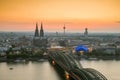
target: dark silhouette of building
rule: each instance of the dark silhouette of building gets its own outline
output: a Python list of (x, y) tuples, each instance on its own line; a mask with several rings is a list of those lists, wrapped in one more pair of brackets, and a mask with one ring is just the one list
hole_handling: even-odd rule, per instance
[(35, 35), (33, 36), (38, 37), (39, 37), (39, 32), (38, 27), (38, 23), (36, 23)]
[(44, 32), (42, 22), (41, 24), (40, 35), (40, 37), (44, 37)]
[[(41, 22), (41, 29), (40, 29), (40, 34), (39, 35), (38, 24), (36, 23), (36, 30), (35, 30), (35, 34), (33, 38), (33, 46), (35, 46), (35, 47), (46, 48), (47, 47), (47, 43), (48, 43), (47, 38), (44, 36), (44, 30), (43, 30), (43, 26)], [(40, 36), (39, 36), (40, 35)]]
[(84, 36), (87, 37), (88, 37), (88, 30), (89, 29), (85, 28)]
[(64, 36), (65, 34), (65, 28), (66, 30), (65, 23), (63, 28), (64, 32)]

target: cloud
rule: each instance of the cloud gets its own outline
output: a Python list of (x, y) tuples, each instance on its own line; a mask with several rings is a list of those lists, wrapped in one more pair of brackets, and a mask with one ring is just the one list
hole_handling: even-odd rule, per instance
[(120, 21), (116, 21), (116, 23), (120, 23)]

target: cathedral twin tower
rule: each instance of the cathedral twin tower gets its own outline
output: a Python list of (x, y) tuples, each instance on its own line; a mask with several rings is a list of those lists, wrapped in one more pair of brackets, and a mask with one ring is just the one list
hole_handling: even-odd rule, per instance
[(36, 23), (36, 27), (34, 36), (37, 37), (44, 37), (44, 32), (42, 23), (41, 22), (41, 27), (40, 32), (39, 34), (38, 23)]
[(46, 48), (47, 46), (48, 41), (46, 37), (44, 37), (44, 32), (42, 23), (41, 22), (40, 31), (39, 31), (38, 27), (38, 23), (36, 23), (36, 27), (34, 36), (33, 41), (33, 46), (36, 47), (42, 48)]

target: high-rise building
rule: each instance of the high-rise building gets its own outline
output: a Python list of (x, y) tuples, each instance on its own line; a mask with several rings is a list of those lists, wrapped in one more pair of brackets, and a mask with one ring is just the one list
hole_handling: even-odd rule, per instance
[(89, 29), (85, 28), (84, 36), (87, 37), (88, 37), (88, 30)]
[(44, 37), (44, 32), (42, 22), (41, 24), (40, 35), (40, 37)]
[(38, 23), (36, 23), (36, 27), (34, 36), (37, 37), (39, 37), (39, 32), (38, 27)]

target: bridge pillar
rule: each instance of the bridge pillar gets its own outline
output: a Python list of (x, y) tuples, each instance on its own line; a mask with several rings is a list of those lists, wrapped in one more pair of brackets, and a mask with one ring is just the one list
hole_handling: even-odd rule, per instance
[(55, 65), (55, 61), (53, 59), (52, 61), (52, 65)]
[(71, 77), (70, 76), (69, 73), (65, 71), (65, 76), (67, 80)]

